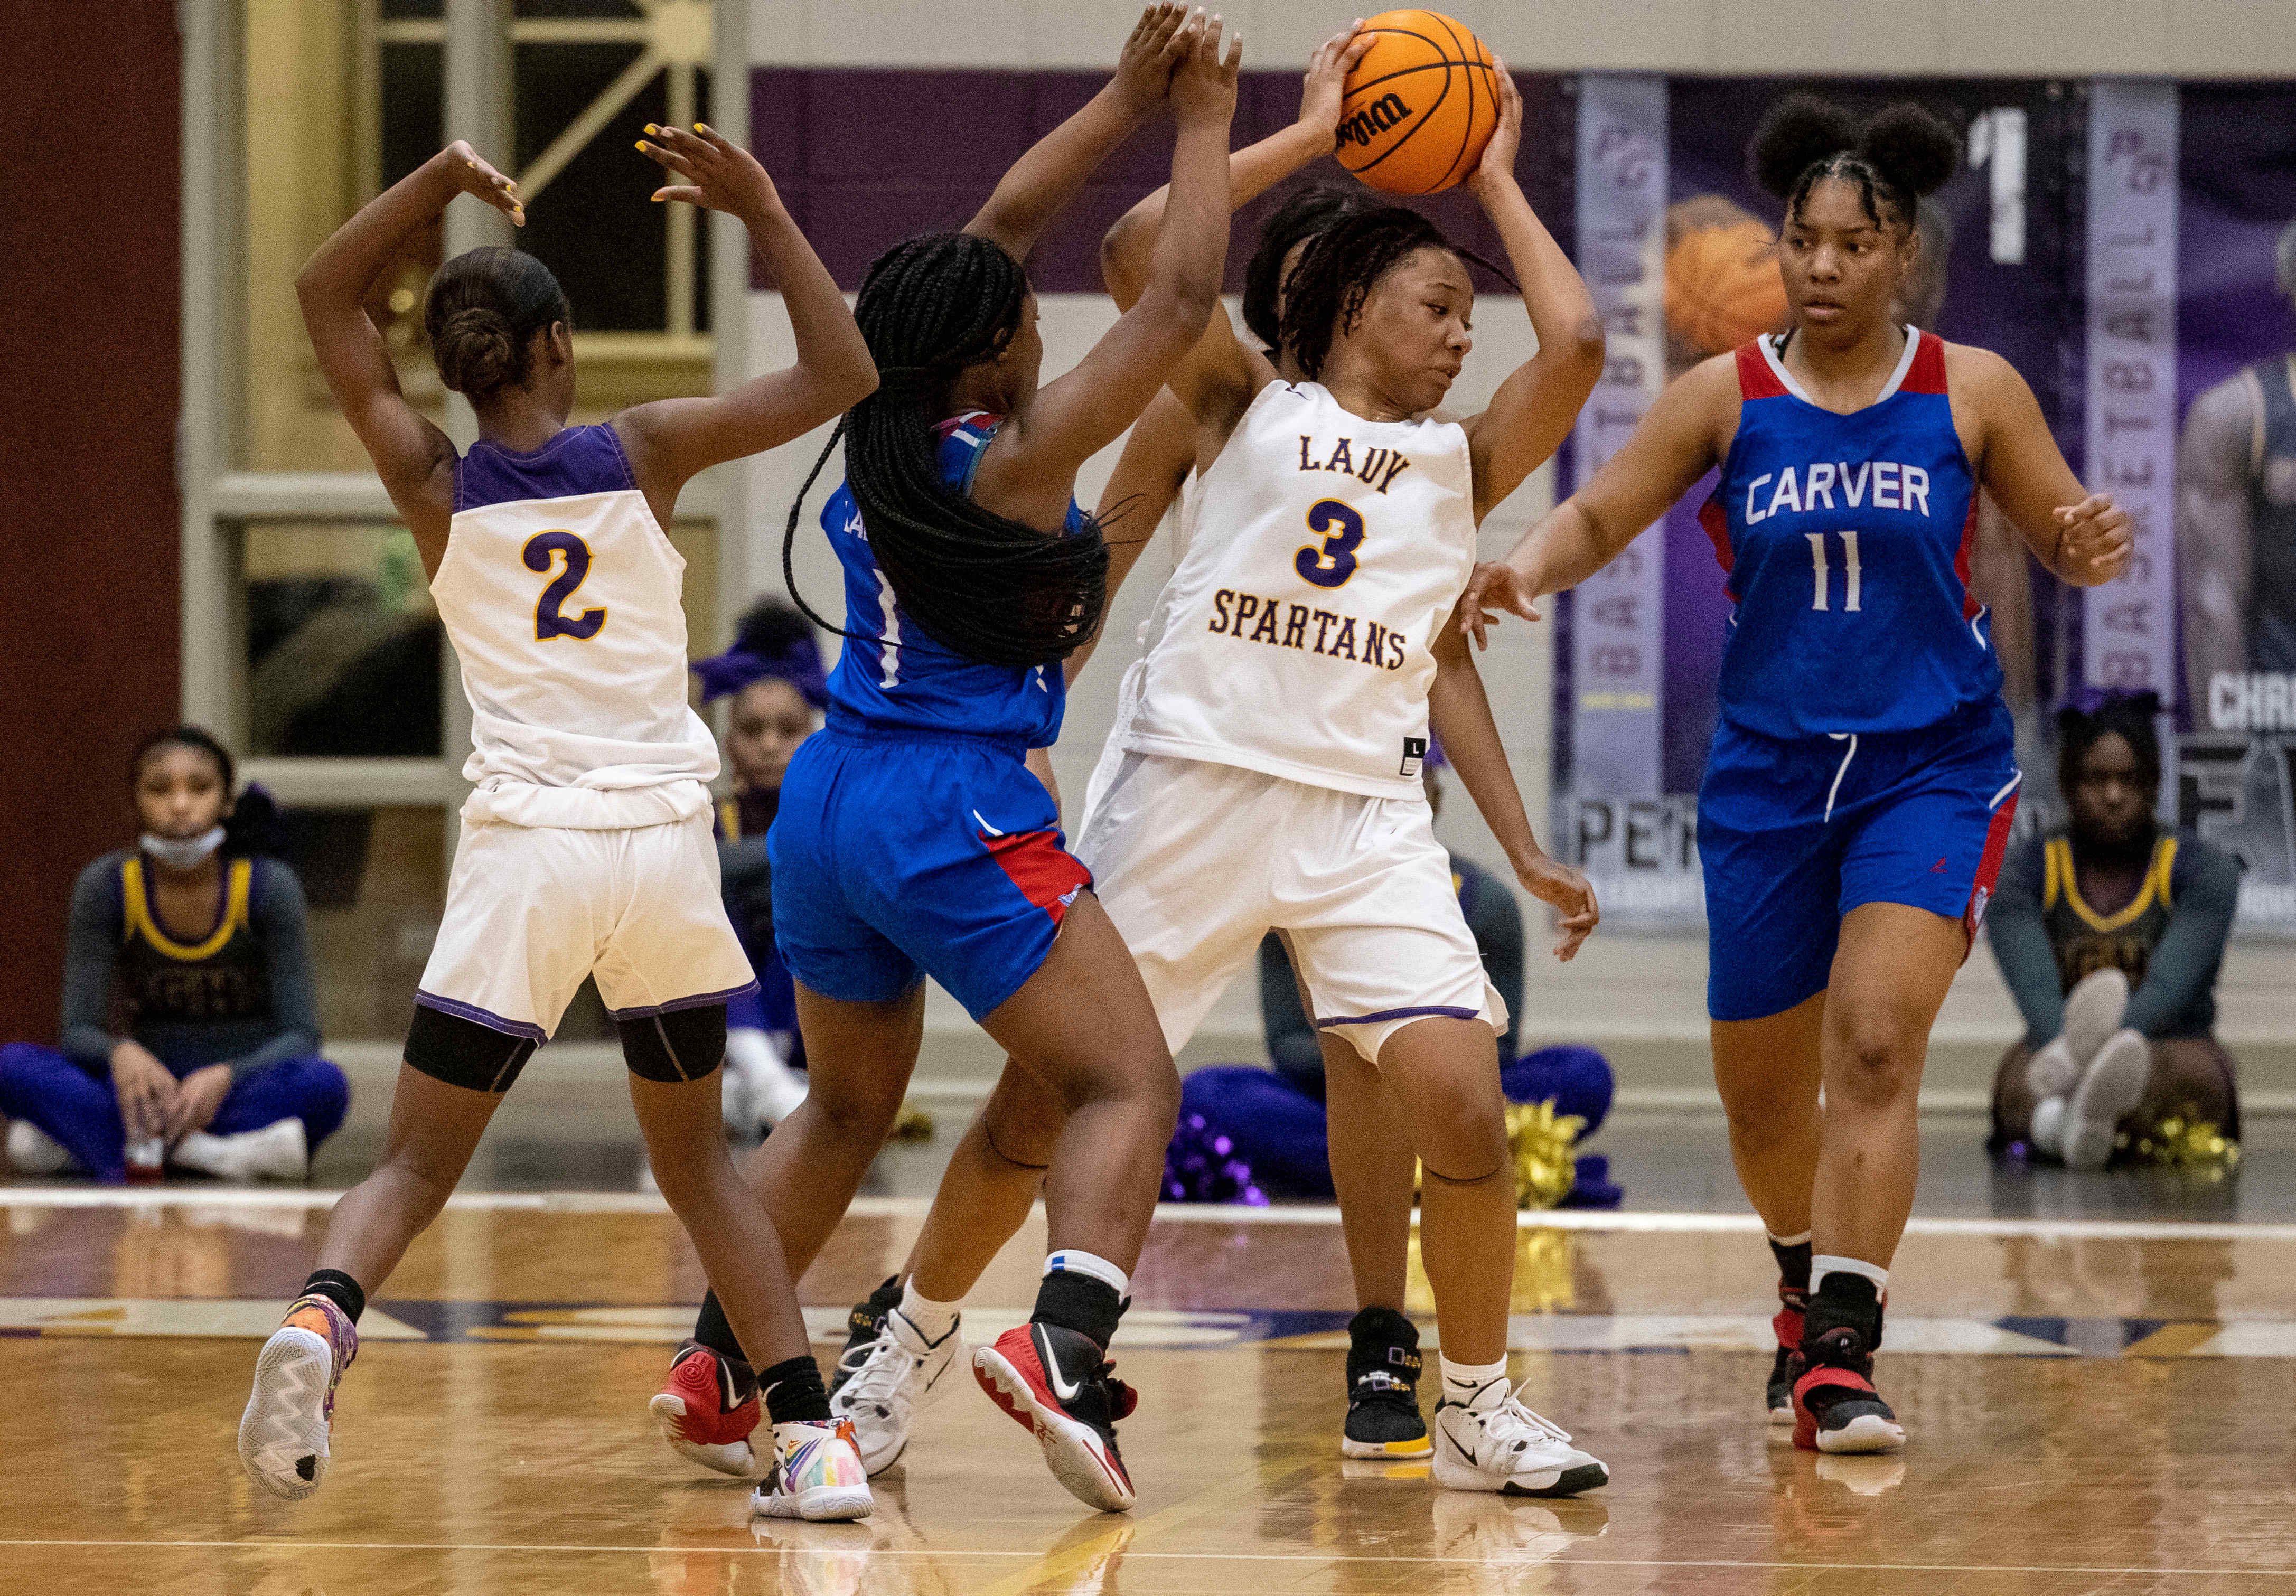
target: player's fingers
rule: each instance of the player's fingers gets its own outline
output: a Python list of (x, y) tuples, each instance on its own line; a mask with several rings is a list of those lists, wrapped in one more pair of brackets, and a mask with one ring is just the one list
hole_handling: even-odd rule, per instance
[(699, 177), (695, 164), (686, 156), (653, 142), (642, 140), (636, 145), (638, 151), (668, 170), (691, 178)]
[(686, 185), (670, 185), (657, 190), (650, 196), (653, 201), (676, 201), (706, 208), (707, 201), (703, 191), (699, 186)]
[(704, 124), (695, 123), (693, 131), (714, 152), (725, 156), (731, 156), (740, 152), (734, 145), (722, 134)]
[(1365, 33), (1358, 31), (1346, 46), (1341, 57), (1342, 68), (1350, 72), (1377, 42), (1379, 36), (1375, 33)]
[(1242, 33), (1239, 30), (1231, 36), (1228, 47), (1223, 65), (1223, 70), (1228, 77), (1233, 77), (1239, 71), (1243, 46)]

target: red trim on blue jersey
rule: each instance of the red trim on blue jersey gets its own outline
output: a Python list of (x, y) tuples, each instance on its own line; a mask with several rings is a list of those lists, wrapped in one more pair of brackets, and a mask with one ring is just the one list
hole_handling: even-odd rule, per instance
[(1971, 590), (1971, 573), (1973, 544), (1979, 517), (1979, 491), (1973, 487), (1962, 537), (1956, 552), (1954, 569), (1964, 591), (1963, 620), (1972, 621), (1984, 607)]
[(1726, 576), (1725, 593), (1734, 603), (1738, 598), (1734, 589), (1726, 579), (1734, 569), (1734, 553), (1731, 543), (1727, 511), (1721, 501), (1719, 486), (1702, 506), (1698, 513), (1699, 521), (1711, 541), (1717, 561)]
[(1742, 400), (1790, 397), (1790, 392), (1772, 368), (1760, 346), (1759, 339), (1739, 347), (1735, 353), (1741, 395)]
[(1932, 333), (1920, 332), (1914, 358), (1897, 391), (1903, 393), (1945, 395), (1948, 392), (1942, 340)]
[(1963, 920), (1972, 949), (1983, 922), (1986, 909), (1996, 887), (2018, 806), (2019, 794), (2013, 792), (1994, 811)]
[(1029, 901), (1047, 913), (1055, 925), (1060, 924), (1078, 892), (1093, 885), (1091, 872), (1062, 847), (1057, 831), (1046, 830), (993, 836), (983, 833), (980, 838), (1007, 876)]

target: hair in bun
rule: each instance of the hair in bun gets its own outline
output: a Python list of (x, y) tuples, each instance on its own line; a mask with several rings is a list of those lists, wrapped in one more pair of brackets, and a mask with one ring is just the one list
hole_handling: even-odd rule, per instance
[(465, 252), (443, 265), (430, 285), (425, 306), (425, 327), (444, 386), (475, 401), (503, 388), (524, 386), (529, 379), (532, 340), (556, 322), (571, 323), (570, 311), (560, 285), (545, 266), (531, 255), (496, 246), (486, 246)]
[(1749, 173), (1762, 188), (1784, 201), (1789, 219), (1798, 213), (1810, 189), (1821, 179), (1836, 178), (1857, 184), (1866, 215), (1876, 225), (1914, 225), (1920, 199), (1941, 188), (1956, 169), (1960, 141), (1954, 130), (1933, 112), (1909, 102), (1892, 105), (1860, 126), (1847, 109), (1804, 93), (1776, 101), (1765, 114), (1749, 146)]

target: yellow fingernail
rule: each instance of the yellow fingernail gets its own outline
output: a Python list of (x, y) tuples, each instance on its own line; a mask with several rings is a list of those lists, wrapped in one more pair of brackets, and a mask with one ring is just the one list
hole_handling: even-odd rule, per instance
[(635, 148), (641, 152), (645, 151), (649, 146), (645, 141), (642, 140), (636, 143)]
[(644, 132), (650, 135), (657, 135), (661, 131), (657, 125), (650, 123), (644, 127)]
[(705, 125), (697, 122), (693, 125), (695, 132), (705, 134), (709, 131)]

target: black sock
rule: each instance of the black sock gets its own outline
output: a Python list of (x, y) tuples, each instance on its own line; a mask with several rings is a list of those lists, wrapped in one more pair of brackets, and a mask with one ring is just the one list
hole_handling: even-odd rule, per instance
[(307, 1279), (301, 1296), (322, 1296), (335, 1304), (355, 1325), (362, 1315), (365, 1303), (364, 1289), (346, 1273), (331, 1269), (319, 1269)]
[(791, 1422), (829, 1423), (832, 1416), (825, 1387), (816, 1360), (808, 1354), (794, 1357), (758, 1372), (758, 1379), (767, 1404), (771, 1422), (776, 1425)]
[(746, 1362), (746, 1355), (713, 1289), (707, 1293), (697, 1318), (693, 1338), (722, 1356)]
[(1030, 1320), (1075, 1330), (1091, 1338), (1104, 1353), (1112, 1338), (1125, 1305), (1113, 1287), (1094, 1276), (1062, 1269), (1044, 1276)]
[(1778, 1266), (1782, 1293), (1792, 1291), (1806, 1295), (1809, 1288), (1812, 1263), (1812, 1245), (1808, 1240), (1789, 1246), (1772, 1240), (1767, 1242)]
[(1804, 1347), (1808, 1348), (1828, 1331), (1845, 1326), (1857, 1330), (1869, 1351), (1880, 1345), (1883, 1308), (1874, 1281), (1865, 1276), (1838, 1270), (1828, 1273), (1818, 1292), (1811, 1297), (1805, 1318)]

